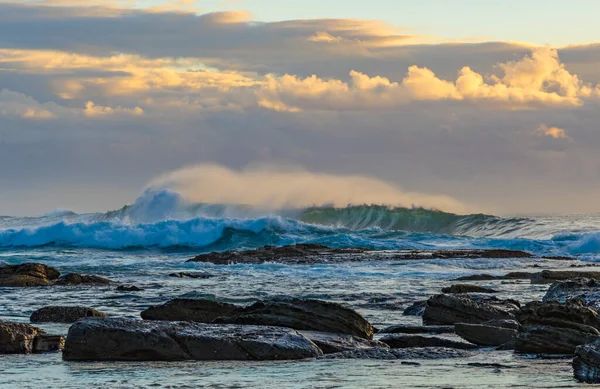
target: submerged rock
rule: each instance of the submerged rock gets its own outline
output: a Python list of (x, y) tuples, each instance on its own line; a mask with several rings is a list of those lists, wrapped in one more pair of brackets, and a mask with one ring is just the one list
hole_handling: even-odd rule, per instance
[(434, 347), (454, 348), (456, 349), (469, 350), (476, 349), (478, 346), (474, 344), (449, 339), (440, 337), (415, 335), (397, 334), (390, 334), (381, 338), (380, 341), (386, 344), (392, 348), (411, 348)]
[(502, 280), (530, 280), (535, 273), (521, 272), (512, 272), (507, 274), (499, 276), (496, 276), (488, 274), (478, 274), (467, 276), (459, 277), (453, 281), (479, 281)]
[(54, 280), (58, 278), (60, 274), (58, 270), (52, 267), (46, 265), (35, 263), (25, 263), (27, 264), (16, 265), (0, 266), (0, 287), (24, 287), (47, 286), (52, 285)]
[(437, 295), (429, 298), (423, 317), (423, 323), (427, 325), (448, 325), (458, 323), (480, 324), (492, 320), (515, 320), (515, 315), (504, 307), (502, 308), (487, 303), (477, 302), (470, 298), (446, 295)]
[(206, 262), (223, 265), (238, 263), (257, 264), (268, 262), (282, 262), (292, 264), (334, 263), (385, 260), (417, 260), (463, 258), (529, 258), (534, 256), (523, 251), (470, 249), (460, 250), (402, 250), (378, 251), (361, 248), (333, 248), (316, 244), (299, 244), (288, 246), (279, 247), (273, 246), (265, 246), (256, 250), (215, 252), (200, 255), (187, 261), (190, 262)]
[(299, 333), (306, 337), (318, 346), (322, 350), (324, 354), (328, 354), (349, 351), (370, 349), (379, 348), (389, 348), (386, 344), (375, 340), (369, 340), (362, 338), (344, 334), (337, 334), (313, 331), (299, 331)]
[(482, 287), (477, 285), (467, 284), (457, 284), (442, 289), (442, 292), (448, 294), (455, 294), (478, 293), (497, 293), (497, 291), (490, 288)]
[(240, 308), (228, 315), (217, 319), (214, 323), (235, 324), (268, 325), (286, 327), (302, 330), (347, 334), (369, 339), (373, 338), (374, 330), (372, 325), (358, 313), (351, 309), (336, 303), (314, 300), (293, 298), (295, 299), (274, 299), (255, 303), (247, 307)]
[(440, 359), (459, 358), (470, 357), (472, 353), (466, 350), (448, 348), (430, 347), (425, 348), (414, 348), (398, 349), (380, 348), (361, 350), (347, 351), (338, 353), (323, 355), (318, 359), (365, 359), (388, 360), (398, 360), (402, 359), (411, 360), (419, 359), (428, 360)]
[(447, 326), (417, 326), (407, 325), (401, 324), (387, 327), (382, 329), (377, 332), (380, 333), (396, 333), (413, 334), (424, 333), (437, 334), (454, 333), (454, 326), (451, 325)]
[(141, 317), (145, 320), (174, 321), (191, 321), (205, 323), (210, 323), (219, 317), (228, 315), (239, 308), (236, 305), (209, 300), (191, 299), (182, 299), (178, 298), (170, 301), (162, 305), (152, 306), (141, 313)]
[(569, 281), (556, 282), (551, 285), (543, 299), (544, 302), (554, 302), (566, 303), (571, 300), (576, 299), (581, 301), (586, 305), (598, 310), (600, 309), (600, 282), (592, 279), (580, 278), (581, 279), (567, 280)]
[(27, 354), (35, 352), (59, 351), (64, 344), (64, 338), (61, 336), (47, 335), (45, 331), (29, 324), (21, 323), (16, 323), (0, 320), (0, 354)]
[(574, 375), (577, 380), (587, 383), (600, 383), (600, 339), (591, 343), (579, 346), (575, 350), (573, 362), (572, 361)]
[(322, 354), (321, 350), (312, 342), (294, 330), (286, 328), (263, 326), (218, 325), (187, 322), (142, 321), (119, 318), (110, 319), (83, 319), (70, 326), (62, 359), (76, 361), (167, 361), (196, 360), (290, 360), (316, 357)]
[(487, 347), (497, 347), (511, 343), (518, 333), (519, 323), (513, 320), (509, 320), (505, 321), (495, 321), (479, 324), (457, 323), (455, 326), (455, 333), (464, 339), (476, 345)]
[(577, 302), (571, 302), (564, 304), (553, 302), (540, 303), (535, 301), (524, 306), (517, 317), (522, 325), (515, 341), (515, 350), (522, 353), (547, 354), (573, 354), (577, 346), (596, 340), (600, 335), (600, 320), (596, 311)]
[(55, 283), (56, 285), (65, 286), (90, 285), (94, 286), (107, 285), (113, 284), (114, 282), (104, 277), (93, 275), (82, 275), (75, 273), (69, 273), (69, 274), (62, 276), (57, 279)]
[(117, 291), (133, 292), (142, 291), (145, 290), (141, 288), (134, 285), (121, 285), (116, 288)]
[(33, 323), (42, 323), (46, 322), (61, 323), (72, 323), (82, 318), (91, 317), (107, 317), (107, 315), (92, 308), (84, 307), (62, 306), (47, 306), (39, 309), (33, 312), (30, 317), (30, 321)]
[(206, 279), (214, 277), (214, 275), (208, 273), (202, 272), (176, 272), (178, 273), (173, 273), (169, 274), (169, 277), (180, 278), (201, 279)]
[(583, 278), (600, 280), (600, 272), (596, 271), (566, 271), (562, 270), (558, 271), (548, 270), (543, 271), (535, 274), (531, 279), (531, 284), (550, 284), (556, 281), (563, 281), (570, 280), (578, 278)]
[(425, 300), (423, 301), (419, 301), (414, 303), (403, 311), (403, 315), (408, 316), (422, 316), (424, 312), (427, 305), (427, 301)]

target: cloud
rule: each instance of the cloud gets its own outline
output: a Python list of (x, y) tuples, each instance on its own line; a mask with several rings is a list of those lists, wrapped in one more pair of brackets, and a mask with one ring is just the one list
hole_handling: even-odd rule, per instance
[(556, 127), (549, 127), (543, 124), (542, 123), (533, 134), (535, 143), (534, 144), (535, 149), (543, 151), (556, 151), (561, 152), (566, 150), (572, 146), (573, 140), (569, 137), (564, 129)]
[(185, 200), (196, 203), (210, 203), (251, 205), (259, 208), (276, 210), (291, 207), (299, 208), (312, 206), (329, 205), (344, 207), (348, 205), (379, 204), (408, 207), (414, 206), (441, 209), (457, 212), (465, 212), (466, 207), (458, 201), (447, 196), (405, 192), (394, 185), (383, 181), (367, 177), (352, 175), (338, 175), (310, 172), (293, 168), (286, 168), (271, 166), (252, 167), (241, 170), (235, 170), (212, 164), (203, 164), (180, 169), (157, 178), (150, 184), (149, 188), (167, 188), (175, 190), (183, 196)]

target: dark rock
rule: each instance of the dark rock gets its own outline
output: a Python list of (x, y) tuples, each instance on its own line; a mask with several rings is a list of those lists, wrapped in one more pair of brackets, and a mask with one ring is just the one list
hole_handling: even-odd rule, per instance
[(530, 280), (534, 273), (522, 272), (512, 272), (505, 275), (497, 276), (486, 274), (478, 274), (469, 276), (459, 277), (453, 281), (479, 281), (502, 280), (519, 280), (523, 279), (526, 280)]
[(480, 303), (469, 298), (446, 295), (438, 295), (429, 298), (423, 317), (423, 323), (426, 325), (448, 325), (458, 323), (480, 324), (492, 320), (515, 320), (514, 314), (505, 309), (500, 308), (486, 303)]
[(321, 350), (313, 343), (293, 329), (264, 326), (214, 325), (189, 322), (140, 321), (120, 318), (110, 319), (83, 319), (70, 326), (63, 354), (63, 360), (80, 361), (170, 361), (193, 360), (289, 360), (309, 358), (321, 355)]
[(417, 326), (405, 325), (401, 324), (387, 327), (382, 329), (377, 332), (380, 333), (398, 333), (411, 334), (426, 333), (435, 334), (454, 333), (454, 326)]
[(388, 360), (397, 360), (401, 359), (412, 360), (418, 359), (427, 360), (455, 358), (463, 358), (472, 356), (472, 353), (466, 350), (446, 348), (430, 347), (426, 348), (388, 349), (384, 348), (378, 349), (370, 349), (349, 351), (324, 355), (318, 359), (365, 359)]
[(65, 286), (90, 285), (92, 286), (109, 285), (114, 283), (112, 281), (104, 277), (93, 275), (82, 275), (75, 273), (69, 273), (68, 275), (62, 276), (57, 279), (55, 283), (56, 285)]
[(366, 339), (344, 334), (335, 334), (323, 332), (309, 331), (299, 331), (299, 333), (306, 337), (318, 346), (322, 350), (324, 354), (328, 354), (340, 352), (358, 350), (378, 348), (389, 348), (386, 344), (379, 341)]
[(442, 289), (442, 293), (453, 294), (478, 293), (498, 293), (493, 289), (470, 284), (457, 284)]
[(191, 299), (174, 299), (162, 305), (152, 306), (141, 313), (141, 317), (145, 320), (176, 321), (191, 321), (205, 323), (210, 323), (219, 317), (228, 315), (239, 308), (236, 305), (209, 300)]
[(374, 331), (372, 325), (359, 314), (351, 309), (336, 303), (306, 299), (273, 299), (271, 300), (258, 302), (246, 307), (241, 308), (226, 316), (216, 319), (214, 323), (265, 325), (286, 327), (303, 330), (348, 334), (368, 339), (372, 338)]
[(408, 316), (422, 316), (427, 305), (427, 301), (426, 300), (424, 301), (419, 301), (414, 303), (403, 311), (403, 315)]
[(477, 346), (473, 344), (439, 337), (431, 336), (396, 334), (390, 334), (381, 338), (380, 341), (386, 344), (392, 348), (410, 348), (433, 347), (455, 348), (456, 349), (469, 350), (477, 348)]
[(133, 292), (142, 291), (145, 290), (134, 285), (121, 285), (116, 288), (117, 291)]
[(52, 285), (53, 281), (58, 278), (60, 274), (59, 271), (54, 268), (42, 264), (32, 263), (25, 263), (27, 264), (2, 266), (0, 268), (0, 287), (23, 287), (46, 286)]
[(531, 284), (550, 284), (557, 281), (564, 281), (579, 278), (596, 279), (600, 280), (600, 272), (594, 271), (565, 271), (561, 270), (559, 271), (545, 270), (539, 273), (535, 273), (531, 280)]
[(42, 323), (46, 322), (61, 323), (72, 323), (82, 318), (91, 317), (107, 317), (107, 315), (92, 308), (84, 307), (62, 306), (47, 306), (39, 309), (33, 312), (30, 317), (30, 321), (33, 323)]
[(293, 264), (334, 263), (385, 260), (417, 260), (459, 258), (529, 258), (533, 255), (521, 251), (501, 250), (407, 250), (377, 251), (360, 248), (333, 248), (316, 244), (299, 244), (295, 245), (279, 247), (267, 246), (255, 250), (216, 252), (203, 254), (189, 260), (187, 262), (207, 262), (222, 265), (238, 263), (257, 264), (268, 262), (282, 262)]
[(25, 323), (14, 323), (0, 320), (0, 354), (26, 354), (34, 352), (59, 351), (64, 343), (64, 338), (60, 336), (47, 335), (43, 330)]
[[(513, 341), (519, 331), (514, 328), (505, 328), (492, 325), (488, 323), (482, 324), (457, 323), (455, 326), (455, 331), (457, 335), (474, 344), (486, 347), (498, 347), (509, 343)], [(512, 321), (518, 328), (519, 324), (515, 321)]]
[(579, 278), (581, 279), (567, 280), (569, 281), (556, 282), (551, 285), (543, 299), (544, 302), (552, 302), (552, 301), (564, 303), (574, 299), (581, 300), (586, 305), (600, 311), (600, 282), (592, 279)]
[(200, 272), (176, 272), (178, 273), (173, 273), (169, 274), (169, 277), (180, 278), (201, 279), (207, 279), (215, 276), (213, 275), (208, 273)]
[(535, 302), (525, 305), (517, 317), (522, 325), (520, 330), (515, 340), (515, 350), (522, 353), (545, 354), (573, 354), (577, 346), (593, 341), (599, 337), (600, 320), (596, 311), (578, 302), (571, 302), (564, 304), (553, 302), (540, 303)]
[(572, 364), (575, 378), (581, 382), (590, 383), (600, 383), (600, 340), (597, 340), (591, 343), (579, 346), (575, 350), (575, 355)]

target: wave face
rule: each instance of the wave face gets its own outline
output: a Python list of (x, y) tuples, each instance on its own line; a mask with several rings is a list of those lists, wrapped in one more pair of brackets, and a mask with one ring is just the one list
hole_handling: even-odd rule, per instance
[(162, 190), (145, 193), (133, 204), (112, 212), (92, 214), (78, 214), (63, 210), (51, 212), (36, 218), (0, 217), (0, 247), (33, 247), (50, 245), (97, 248), (101, 249), (160, 248), (182, 247), (197, 250), (223, 250), (259, 247), (267, 244), (280, 245), (304, 242), (320, 243), (335, 247), (365, 247), (379, 249), (426, 248), (500, 248), (525, 250), (542, 255), (573, 255), (588, 256), (600, 253), (600, 215), (574, 216), (547, 216), (508, 218), (480, 214), (472, 215), (458, 215), (440, 211), (417, 208), (393, 208), (382, 206), (315, 207), (304, 209), (291, 209), (274, 212), (241, 205), (201, 204), (187, 204), (177, 193)]

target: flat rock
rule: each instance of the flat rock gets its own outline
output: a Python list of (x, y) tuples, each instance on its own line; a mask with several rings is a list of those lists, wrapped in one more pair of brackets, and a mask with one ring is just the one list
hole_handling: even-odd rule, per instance
[(208, 273), (202, 272), (176, 272), (178, 273), (173, 273), (169, 274), (169, 277), (179, 278), (200, 279), (206, 279), (214, 277), (214, 275)]
[(573, 363), (572, 361), (573, 370), (575, 378), (581, 382), (590, 383), (600, 383), (600, 339), (584, 345), (579, 346), (575, 349)]
[(299, 331), (299, 333), (306, 337), (318, 346), (322, 350), (324, 354), (328, 354), (349, 351), (379, 348), (389, 348), (386, 344), (376, 340), (368, 340), (366, 339), (344, 334), (335, 334), (323, 332), (309, 331)]
[(134, 285), (119, 285), (116, 289), (117, 291), (132, 292), (142, 291), (145, 290), (141, 288)]
[(176, 321), (191, 321), (203, 323), (210, 323), (219, 317), (228, 315), (239, 308), (235, 305), (211, 300), (193, 299), (183, 299), (179, 298), (170, 301), (162, 305), (152, 306), (141, 313), (141, 317), (145, 320)]
[(70, 273), (60, 277), (55, 281), (55, 285), (64, 286), (68, 286), (87, 285), (94, 286), (109, 285), (114, 283), (114, 282), (104, 277), (93, 275), (83, 275), (75, 273)]
[(188, 260), (188, 262), (207, 262), (222, 265), (241, 263), (246, 264), (258, 264), (268, 262), (279, 262), (291, 264), (307, 264), (370, 261), (387, 260), (417, 260), (463, 258), (532, 258), (531, 254), (522, 251), (500, 250), (482, 250), (476, 249), (468, 250), (400, 250), (378, 251), (361, 248), (333, 248), (316, 244), (298, 244), (283, 247), (267, 246), (254, 250), (240, 251), (213, 252), (200, 255)]
[(218, 325), (187, 322), (142, 321), (119, 318), (97, 319), (81, 319), (70, 327), (63, 353), (63, 359), (73, 361), (171, 361), (194, 360), (292, 360), (316, 357), (322, 354), (321, 350), (312, 342), (294, 330), (286, 328), (263, 326)]
[(441, 292), (448, 294), (456, 294), (477, 293), (497, 293), (497, 291), (493, 289), (471, 284), (456, 284), (449, 287), (443, 288)]
[(514, 314), (505, 309), (486, 303), (478, 302), (466, 297), (462, 297), (446, 295), (437, 295), (429, 298), (423, 317), (423, 323), (426, 325), (451, 325), (457, 323), (481, 324), (491, 320), (515, 320)]
[(430, 360), (456, 358), (463, 358), (472, 356), (472, 353), (466, 350), (447, 348), (429, 347), (427, 348), (388, 349), (390, 348), (372, 349), (348, 351), (338, 353), (323, 355), (318, 359), (364, 359), (387, 360)]
[(393, 333), (414, 334), (425, 333), (434, 334), (439, 334), (454, 333), (454, 326), (451, 325), (447, 326), (417, 326), (400, 324), (387, 327), (379, 330), (378, 333)]
[(381, 338), (380, 341), (392, 348), (411, 348), (434, 347), (454, 348), (456, 349), (469, 350), (476, 349), (478, 346), (474, 344), (438, 337), (432, 336), (411, 335), (401, 334), (390, 334)]
[(27, 264), (15, 265), (0, 266), (0, 287), (24, 287), (47, 286), (52, 285), (54, 280), (58, 278), (60, 274), (58, 270), (52, 267), (46, 265), (35, 263), (25, 263)]
[[(512, 342), (518, 333), (518, 330), (513, 328), (507, 328), (491, 325), (489, 323), (479, 324), (457, 323), (455, 326), (455, 333), (469, 342), (480, 346), (489, 347), (498, 347)], [(518, 322), (514, 321), (513, 322), (518, 326)]]
[(340, 304), (317, 300), (293, 298), (295, 299), (274, 299), (258, 302), (246, 307), (240, 308), (226, 316), (216, 319), (214, 323), (233, 324), (268, 325), (285, 327), (302, 330), (347, 334), (367, 339), (372, 339), (374, 332), (373, 326), (357, 312)]
[(498, 276), (487, 274), (478, 274), (456, 278), (454, 281), (479, 281), (502, 280), (530, 280), (535, 273), (521, 272), (512, 272), (507, 274)]
[(0, 320), (0, 354), (27, 354), (35, 352), (60, 351), (64, 343), (64, 338), (60, 336), (47, 335), (44, 330), (28, 324), (22, 323), (16, 323)]
[(91, 317), (107, 317), (107, 315), (92, 308), (85, 307), (63, 306), (47, 306), (39, 309), (33, 312), (30, 317), (30, 321), (33, 323), (42, 323), (46, 322), (61, 323), (72, 323), (82, 318)]
[(600, 282), (593, 279), (580, 278), (572, 280), (555, 282), (551, 285), (543, 299), (544, 302), (555, 302), (566, 303), (571, 300), (581, 300), (584, 304), (597, 310), (600, 310)]
[(552, 282), (569, 280), (579, 278), (583, 278), (600, 280), (600, 272), (596, 271), (569, 271), (561, 270), (557, 271), (551, 270), (546, 270), (535, 274), (531, 279), (531, 284), (552, 284)]

